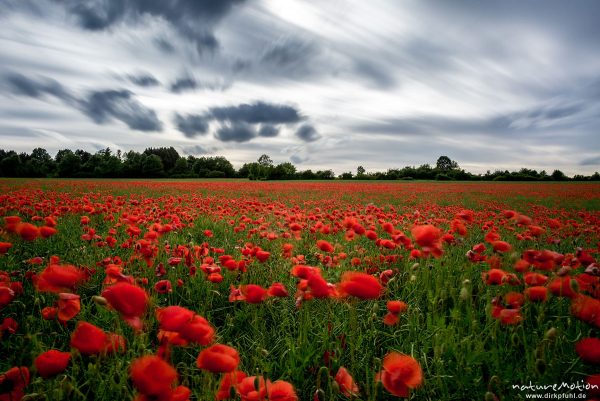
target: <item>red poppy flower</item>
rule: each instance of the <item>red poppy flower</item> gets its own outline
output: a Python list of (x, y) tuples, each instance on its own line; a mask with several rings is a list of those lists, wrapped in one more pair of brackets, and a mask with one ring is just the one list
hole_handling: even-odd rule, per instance
[(199, 355), (197, 359), (197, 366), (201, 369), (207, 370), (213, 373), (224, 373), (233, 372), (239, 364), (240, 360), (238, 352), (234, 348), (221, 344), (215, 344), (203, 350)]
[(340, 367), (335, 377), (335, 381), (338, 383), (340, 390), (345, 396), (350, 397), (355, 396), (359, 393), (359, 389), (353, 378), (349, 373), (344, 367)]
[(60, 293), (59, 296), (57, 312), (58, 312), (58, 319), (63, 323), (73, 318), (79, 313), (81, 309), (80, 300), (80, 296), (75, 294), (67, 293)]
[(163, 294), (172, 292), (172, 285), (170, 281), (168, 280), (161, 280), (156, 283), (154, 287), (156, 291), (160, 294)]
[(0, 325), (0, 339), (2, 338), (5, 332), (9, 333), (10, 334), (15, 334), (18, 328), (18, 324), (16, 320), (11, 317), (8, 317), (4, 319)]
[(70, 352), (63, 352), (56, 350), (50, 350), (41, 354), (34, 360), (34, 364), (40, 376), (44, 378), (48, 378), (53, 377), (65, 371), (69, 363), (71, 356)]
[[(271, 383), (269, 381), (265, 382), (265, 380), (262, 376), (260, 377), (255, 376), (251, 376), (243, 379), (241, 381), (236, 387), (236, 389), (240, 395), (242, 401), (261, 401), (265, 400), (267, 394), (267, 390), (266, 385)], [(255, 381), (259, 385), (255, 387)]]
[(76, 348), (81, 354), (90, 355), (99, 354), (104, 351), (107, 340), (107, 335), (103, 330), (85, 321), (79, 321), (75, 330), (72, 334), (70, 343), (71, 347)]
[(0, 309), (9, 304), (13, 300), (15, 296), (15, 292), (10, 288), (0, 283)]
[(441, 230), (436, 227), (432, 225), (420, 225), (412, 228), (411, 233), (417, 244), (422, 247), (433, 247), (438, 245), (441, 237)]
[(344, 295), (351, 295), (363, 299), (375, 299), (380, 297), (382, 293), (383, 287), (376, 278), (365, 273), (349, 271), (342, 274), (341, 281), (339, 285), (340, 293)]
[(596, 338), (585, 338), (576, 343), (575, 348), (577, 353), (581, 359), (585, 362), (598, 365), (600, 364), (600, 339)]
[(121, 314), (124, 318), (138, 317), (142, 316), (145, 312), (148, 305), (148, 294), (141, 288), (125, 282), (120, 282), (107, 288), (102, 292), (102, 296), (107, 300), (110, 306)]
[(282, 297), (287, 297), (289, 294), (286, 288), (285, 287), (282, 283), (276, 282), (271, 285), (268, 290), (268, 294), (269, 296)]
[(319, 249), (324, 252), (330, 253), (334, 251), (334, 247), (328, 241), (322, 240), (318, 240), (316, 244)]
[(320, 273), (316, 273), (309, 276), (307, 281), (308, 287), (309, 285), (311, 291), (311, 295), (316, 298), (325, 298), (329, 297), (332, 293), (332, 289), (329, 285), (325, 279), (323, 279)]
[(405, 302), (396, 300), (389, 300), (386, 305), (387, 309), (390, 313), (397, 314), (403, 313), (403, 312), (407, 310), (408, 306)]
[(235, 388), (243, 379), (247, 377), (246, 373), (239, 371), (235, 371), (230, 373), (225, 374), (222, 379), (216, 396), (216, 400), (219, 401), (231, 398), (231, 387)]
[(157, 356), (151, 355), (147, 355), (139, 358), (133, 361), (130, 367), (130, 376), (134, 385), (139, 392), (149, 398), (159, 400), (171, 400), (172, 391), (177, 378), (177, 371), (169, 364)]
[(270, 256), (270, 253), (262, 250), (256, 252), (256, 258), (262, 263), (266, 261)]
[(30, 373), (28, 367), (14, 367), (0, 375), (0, 400), (4, 401), (21, 400), (24, 395), (24, 388), (30, 383)]
[(385, 388), (391, 393), (400, 397), (408, 397), (410, 389), (416, 388), (422, 384), (423, 377), (422, 370), (417, 360), (410, 356), (395, 352), (391, 352), (386, 355), (383, 360), (383, 368), (380, 374), (380, 378)]
[(0, 254), (6, 254), (8, 251), (13, 245), (12, 243), (6, 242), (0, 242)]
[(582, 295), (577, 295), (572, 299), (571, 306), (571, 311), (572, 315), (581, 320), (588, 323), (596, 325), (598, 327), (600, 327), (600, 301), (590, 297)]
[(39, 232), (42, 238), (48, 238), (54, 235), (58, 232), (55, 228), (47, 226), (43, 226), (39, 228)]
[(548, 290), (546, 287), (540, 286), (532, 286), (534, 287), (530, 287), (525, 290), (525, 294), (530, 301), (535, 302), (545, 302), (547, 299), (548, 294)]
[(395, 313), (387, 312), (383, 319), (384, 324), (388, 326), (392, 326), (398, 324), (400, 320), (400, 318), (398, 314), (393, 314)]
[(189, 324), (192, 320), (195, 314), (194, 312), (190, 310), (183, 307), (177, 306), (168, 306), (168, 307), (157, 309), (156, 316), (160, 323), (160, 327), (162, 330), (173, 331), (179, 331), (184, 325)]
[(297, 401), (298, 399), (292, 384), (288, 382), (280, 380), (279, 380), (267, 385), (268, 401)]
[(86, 274), (81, 270), (71, 265), (64, 265), (52, 264), (44, 269), (37, 277), (36, 288), (41, 292), (53, 292), (57, 293), (64, 292), (74, 292), (77, 285), (86, 279)]
[(508, 252), (512, 249), (511, 245), (508, 243), (504, 241), (497, 240), (492, 242), (491, 243), (494, 251), (503, 253)]
[(40, 232), (38, 227), (30, 223), (19, 223), (16, 227), (16, 232), (23, 240), (28, 241), (33, 241), (39, 236)]
[(252, 304), (257, 304), (263, 302), (267, 295), (267, 290), (258, 285), (253, 284), (249, 284), (242, 287), (242, 292), (245, 296), (245, 302)]
[(181, 337), (188, 341), (205, 346), (213, 342), (215, 333), (214, 329), (208, 321), (203, 317), (195, 314), (191, 321), (182, 326), (179, 330)]

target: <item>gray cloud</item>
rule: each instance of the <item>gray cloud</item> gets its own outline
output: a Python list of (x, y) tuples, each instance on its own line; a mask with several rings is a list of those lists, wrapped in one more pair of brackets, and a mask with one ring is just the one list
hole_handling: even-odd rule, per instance
[(219, 139), (220, 141), (227, 142), (246, 142), (256, 137), (257, 133), (251, 125), (243, 123), (237, 122), (230, 125), (225, 125), (220, 127), (215, 134), (215, 138)]
[(194, 78), (188, 77), (182, 77), (184, 78), (179, 78), (170, 85), (171, 92), (176, 93), (180, 93), (185, 91), (194, 90), (198, 88), (199, 86), (198, 82)]
[(214, 51), (218, 46), (218, 42), (212, 31), (213, 26), (229, 12), (233, 6), (241, 3), (245, 0), (175, 0), (171, 1), (151, 0), (96, 0), (83, 2), (78, 0), (51, 0), (55, 3), (64, 6), (67, 11), (76, 18), (77, 22), (82, 28), (93, 31), (98, 31), (108, 29), (117, 24), (122, 23), (140, 22), (145, 17), (150, 16), (164, 21), (171, 25), (180, 35), (194, 43), (199, 53), (207, 50)]
[(125, 90), (92, 91), (85, 100), (81, 101), (81, 110), (95, 122), (99, 124), (103, 124), (114, 119), (124, 122), (131, 129), (142, 131), (162, 131), (162, 124), (154, 111), (144, 106), (134, 98), (132, 92)]
[(262, 124), (258, 132), (258, 136), (263, 137), (276, 137), (279, 133), (279, 128), (275, 126), (266, 124)]
[(200, 145), (193, 145), (189, 146), (186, 146), (182, 148), (182, 150), (185, 154), (190, 155), (195, 155), (208, 154), (213, 152), (213, 150), (212, 150)]
[(4, 78), (4, 86), (7, 91), (12, 94), (37, 98), (43, 97), (45, 95), (51, 95), (68, 102), (72, 102), (74, 97), (66, 91), (61, 84), (54, 80), (47, 78), (41, 78), (38, 80), (32, 79), (18, 73), (9, 73)]
[(174, 122), (178, 130), (182, 132), (186, 137), (191, 138), (195, 137), (198, 135), (202, 135), (207, 133), (209, 128), (208, 120), (204, 116), (200, 115), (188, 115), (184, 116), (176, 113), (174, 118)]
[(295, 133), (296, 137), (300, 139), (305, 142), (313, 142), (321, 138), (321, 137), (313, 126), (308, 124), (304, 124), (297, 129)]
[(396, 81), (391, 71), (388, 66), (382, 66), (371, 60), (358, 60), (355, 64), (355, 72), (360, 76), (364, 77), (376, 87), (383, 89), (390, 89), (396, 85)]
[(579, 165), (584, 166), (596, 166), (600, 165), (600, 156), (594, 156), (596, 157), (587, 158), (581, 161), (580, 161)]
[(160, 83), (155, 77), (150, 74), (146, 73), (138, 75), (129, 75), (128, 77), (131, 82), (138, 86), (145, 87), (151, 87), (160, 85)]
[(155, 38), (153, 42), (155, 46), (163, 52), (168, 54), (172, 54), (175, 50), (175, 48), (166, 38), (158, 37), (160, 38)]
[(4, 80), (4, 84), (9, 92), (18, 95), (37, 98), (47, 95), (51, 95), (61, 100), (68, 105), (78, 109), (98, 124), (103, 124), (115, 119), (123, 122), (131, 129), (142, 131), (162, 131), (162, 124), (154, 111), (144, 106), (134, 98), (132, 92), (125, 90), (114, 90), (92, 91), (84, 98), (79, 98), (71, 94), (59, 82), (46, 78), (35, 80), (28, 78), (21, 74), (13, 73), (7, 75)]
[(215, 119), (220, 121), (241, 122), (253, 124), (261, 123), (282, 124), (292, 124), (300, 121), (304, 118), (297, 109), (291, 106), (271, 104), (260, 101), (252, 104), (243, 104), (236, 106), (214, 107), (209, 110), (209, 114)]
[(295, 38), (288, 37), (276, 41), (269, 44), (264, 50), (259, 61), (263, 66), (275, 70), (280, 74), (283, 73), (290, 76), (301, 75), (305, 75), (311, 72), (313, 65), (312, 60), (318, 55), (319, 49), (315, 43)]

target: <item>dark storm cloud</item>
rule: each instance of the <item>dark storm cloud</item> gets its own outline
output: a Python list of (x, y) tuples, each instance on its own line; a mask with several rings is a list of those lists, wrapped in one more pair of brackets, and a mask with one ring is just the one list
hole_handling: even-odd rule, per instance
[(283, 105), (271, 104), (260, 101), (252, 104), (242, 104), (237, 106), (215, 107), (209, 109), (209, 114), (215, 119), (220, 121), (239, 122), (254, 124), (260, 123), (281, 124), (292, 124), (300, 121), (304, 118), (297, 109), (291, 106)]
[(266, 124), (268, 125), (262, 124), (258, 132), (258, 136), (263, 137), (276, 137), (279, 133), (279, 128), (275, 126)]
[(64, 6), (67, 11), (76, 18), (77, 22), (82, 28), (93, 31), (98, 31), (108, 29), (119, 23), (138, 22), (148, 15), (167, 22), (182, 36), (193, 42), (200, 53), (206, 50), (213, 51), (218, 47), (218, 42), (212, 31), (214, 24), (227, 14), (233, 6), (241, 3), (245, 0), (174, 0), (170, 1), (154, 0), (92, 0), (88, 1), (72, 0), (51, 0), (55, 3)]
[(115, 119), (123, 122), (131, 129), (142, 131), (162, 131), (162, 124), (158, 118), (154, 110), (147, 108), (134, 98), (132, 92), (125, 90), (107, 90), (91, 92), (86, 99), (80, 102), (82, 112), (98, 124), (103, 124)]
[(128, 76), (129, 80), (133, 83), (138, 86), (145, 87), (151, 87), (160, 85), (160, 83), (155, 77), (150, 74), (145, 73), (147, 74), (133, 75)]
[(207, 133), (209, 128), (208, 120), (204, 116), (200, 115), (181, 115), (177, 113), (174, 118), (174, 122), (178, 130), (183, 133), (186, 137), (191, 138), (195, 137), (198, 135), (202, 135)]
[(308, 124), (304, 124), (297, 129), (295, 133), (296, 137), (300, 139), (305, 142), (313, 142), (321, 138), (321, 137), (313, 126)]
[(176, 93), (180, 93), (186, 91), (194, 90), (198, 88), (199, 84), (194, 78), (188, 77), (182, 77), (184, 78), (179, 78), (170, 85), (171, 92)]
[(215, 138), (219, 139), (220, 141), (227, 142), (246, 142), (256, 137), (257, 134), (255, 130), (251, 125), (237, 122), (230, 125), (225, 125), (220, 127), (215, 134)]

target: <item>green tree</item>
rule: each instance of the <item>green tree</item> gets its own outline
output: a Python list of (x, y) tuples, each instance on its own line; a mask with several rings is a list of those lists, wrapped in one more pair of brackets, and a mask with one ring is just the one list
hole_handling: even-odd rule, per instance
[(456, 169), (458, 169), (458, 163), (452, 160), (447, 156), (440, 156), (437, 160), (436, 165), (436, 169), (442, 172), (447, 172)]
[(150, 155), (145, 155), (142, 161), (142, 173), (144, 177), (161, 177), (165, 175), (164, 166), (161, 159), (158, 155), (154, 154), (148, 154)]
[(551, 175), (551, 176), (554, 181), (563, 181), (568, 179), (568, 178), (561, 170), (555, 169)]
[(186, 158), (180, 158), (176, 161), (175, 165), (171, 171), (171, 175), (174, 177), (189, 177), (191, 174), (191, 170), (188, 165), (188, 162)]
[(81, 165), (81, 160), (75, 153), (68, 149), (58, 151), (56, 158), (57, 166), (57, 170), (59, 177), (73, 177), (80, 171)]

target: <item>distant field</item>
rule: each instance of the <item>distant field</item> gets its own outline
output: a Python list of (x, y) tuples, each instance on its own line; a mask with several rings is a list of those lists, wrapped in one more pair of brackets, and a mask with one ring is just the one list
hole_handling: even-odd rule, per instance
[[(0, 378), (0, 400), (20, 399), (23, 394), (38, 394), (29, 399), (116, 400), (206, 400), (230, 398), (240, 400), (389, 400), (404, 396), (417, 400), (525, 399), (530, 394), (600, 394), (585, 389), (587, 380), (599, 384), (600, 344), (600, 276), (595, 262), (600, 256), (600, 184), (582, 183), (414, 182), (301, 181), (257, 182), (233, 180), (0, 180), (0, 373), (23, 366)], [(164, 364), (144, 371), (145, 355), (159, 355)], [(514, 386), (560, 384), (564, 382), (576, 387), (539, 390)], [(43, 354), (52, 349), (63, 354)]]

